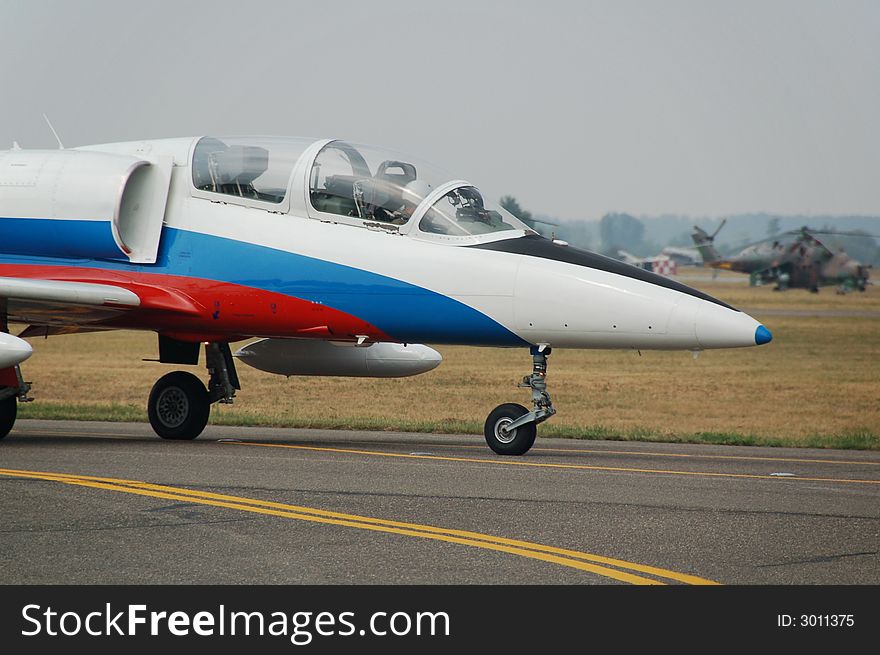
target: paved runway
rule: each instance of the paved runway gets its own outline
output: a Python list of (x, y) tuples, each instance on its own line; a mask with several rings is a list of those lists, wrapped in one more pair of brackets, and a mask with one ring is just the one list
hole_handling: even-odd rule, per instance
[(476, 436), (211, 427), (195, 442), (165, 442), (153, 436), (147, 425), (22, 420), (0, 446), (0, 583), (530, 583), (609, 584), (880, 583), (880, 453), (540, 439), (527, 457), (499, 458)]

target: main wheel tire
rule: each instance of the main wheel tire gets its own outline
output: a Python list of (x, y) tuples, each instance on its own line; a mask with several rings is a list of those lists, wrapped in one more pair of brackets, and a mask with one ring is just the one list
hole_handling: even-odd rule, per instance
[(15, 396), (10, 396), (0, 400), (0, 439), (4, 438), (11, 430), (16, 420), (17, 414), (17, 400)]
[(164, 439), (179, 440), (193, 440), (200, 435), (207, 423), (210, 412), (210, 404), (208, 392), (204, 384), (195, 376), (187, 372), (176, 371), (168, 374), (159, 379), (153, 387), (148, 400), (148, 412), (150, 423), (157, 435)]
[(516, 420), (530, 411), (521, 405), (513, 403), (498, 405), (489, 415), (484, 426), (484, 433), (487, 444), (496, 454), (517, 456), (525, 453), (533, 446), (536, 436), (536, 423), (529, 423), (521, 426), (506, 434), (502, 433), (501, 428)]

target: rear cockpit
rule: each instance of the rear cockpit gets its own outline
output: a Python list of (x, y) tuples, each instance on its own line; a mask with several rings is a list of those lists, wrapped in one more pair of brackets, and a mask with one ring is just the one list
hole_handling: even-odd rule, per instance
[(226, 138), (204, 137), (197, 142), (192, 159), (192, 177), (195, 190), (277, 205), (285, 200), (293, 170), (297, 161), (314, 140), (266, 137), (236, 137)]

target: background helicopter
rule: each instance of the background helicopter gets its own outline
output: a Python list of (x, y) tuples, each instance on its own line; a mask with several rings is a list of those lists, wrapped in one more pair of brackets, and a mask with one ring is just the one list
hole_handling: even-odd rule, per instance
[(790, 288), (806, 288), (815, 293), (823, 286), (836, 285), (840, 294), (855, 289), (863, 292), (869, 282), (869, 266), (861, 263), (846, 253), (842, 248), (834, 249), (821, 241), (816, 235), (830, 235), (864, 237), (865, 234), (811, 229), (805, 226), (797, 230), (788, 231), (747, 246), (736, 255), (728, 258), (722, 257), (714, 245), (714, 240), (726, 220), (711, 235), (696, 225), (691, 236), (702, 256), (705, 266), (750, 274), (751, 285), (776, 283), (775, 291)]

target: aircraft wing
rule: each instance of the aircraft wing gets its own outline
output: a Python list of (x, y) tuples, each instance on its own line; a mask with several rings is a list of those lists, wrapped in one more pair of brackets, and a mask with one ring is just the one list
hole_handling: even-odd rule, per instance
[(129, 290), (111, 285), (65, 281), (4, 277), (0, 277), (0, 317), (15, 322), (49, 325), (65, 325), (91, 323), (103, 320), (141, 306), (141, 300), (137, 294)]

